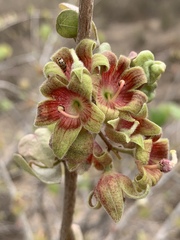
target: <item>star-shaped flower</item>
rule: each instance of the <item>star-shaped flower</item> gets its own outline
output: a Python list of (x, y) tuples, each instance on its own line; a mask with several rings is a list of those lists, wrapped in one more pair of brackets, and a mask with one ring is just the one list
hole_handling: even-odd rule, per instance
[(144, 140), (144, 149), (138, 146), (136, 149), (136, 153), (135, 153), (137, 161), (136, 162), (138, 168), (140, 172), (138, 176), (135, 178), (135, 182), (137, 182), (140, 186), (145, 187), (148, 183), (148, 185), (153, 186), (157, 184), (161, 177), (164, 171), (165, 172), (169, 172), (176, 165), (177, 161), (176, 151), (174, 150), (169, 151), (172, 155), (172, 160), (168, 159), (169, 148), (169, 144), (168, 139), (162, 138), (157, 141), (155, 141), (155, 142), (151, 139)]
[(82, 83), (75, 74), (71, 74), (71, 78), (69, 83), (67, 86), (62, 82), (55, 76), (50, 77), (45, 81), (41, 87), (41, 91), (44, 96), (49, 99), (39, 103), (35, 123), (36, 126), (43, 126), (51, 124), (56, 123), (53, 133), (51, 141), (51, 146), (54, 152), (59, 158), (63, 158), (69, 148), (75, 140), (83, 127), (89, 131), (93, 133), (98, 133), (104, 120), (104, 114), (98, 108), (91, 100), (92, 94), (92, 83), (91, 79), (89, 75), (84, 73), (82, 77)]
[(101, 78), (97, 84), (97, 92), (96, 101), (97, 105), (105, 114), (107, 120), (114, 119), (119, 116), (119, 111), (127, 111), (136, 114), (140, 111), (147, 99), (146, 95), (142, 92), (138, 90), (143, 84), (147, 82), (147, 80), (143, 70), (141, 67), (130, 67), (130, 59), (124, 56), (120, 56), (119, 61), (117, 58), (111, 51), (106, 51), (102, 54), (107, 57), (110, 66), (108, 71), (102, 73)]

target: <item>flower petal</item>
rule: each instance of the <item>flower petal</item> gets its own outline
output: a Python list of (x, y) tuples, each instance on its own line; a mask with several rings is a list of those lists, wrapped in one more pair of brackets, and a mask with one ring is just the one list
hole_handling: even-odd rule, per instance
[(56, 53), (52, 55), (51, 59), (60, 67), (67, 77), (68, 79), (70, 78), (71, 68), (73, 63), (73, 59), (71, 55), (71, 53), (69, 49), (65, 47), (64, 47), (60, 49), (56, 52)]
[(135, 90), (131, 92), (124, 92), (119, 95), (116, 100), (116, 109), (123, 111), (128, 111), (133, 114), (138, 114), (141, 110), (144, 105), (144, 104), (147, 100), (147, 99), (146, 95), (142, 92), (138, 90)]
[(141, 67), (135, 67), (131, 68), (126, 71), (122, 74), (121, 79), (123, 79), (125, 82), (125, 86), (123, 88), (124, 91), (133, 90), (133, 89), (137, 89), (145, 83), (147, 82), (147, 80), (143, 70)]
[(52, 62), (49, 62), (45, 65), (43, 70), (45, 77), (49, 78), (49, 77), (58, 75), (62, 81), (63, 82), (67, 82), (67, 80), (68, 80), (63, 71), (56, 63), (51, 61)]
[(65, 155), (69, 149), (70, 147), (77, 137), (82, 127), (80, 121), (80, 119), (73, 119), (71, 118), (67, 119), (67, 117), (62, 117), (57, 123), (55, 126), (51, 141), (51, 145), (52, 149), (57, 157), (60, 159), (62, 159)]
[(58, 110), (58, 102), (55, 100), (45, 100), (47, 101), (40, 102), (38, 105), (37, 111), (37, 115), (35, 121), (35, 125), (38, 126), (44, 126), (52, 124), (57, 121), (60, 117), (60, 112)]
[(79, 58), (84, 64), (85, 67), (90, 71), (91, 71), (91, 67), (92, 61), (93, 50), (94, 50), (96, 46), (96, 42), (90, 39), (84, 39), (77, 45), (76, 50), (76, 52)]
[(120, 78), (124, 71), (130, 67), (130, 59), (122, 55), (119, 57), (118, 63), (117, 61), (117, 66), (115, 74), (114, 78), (115, 76), (118, 80)]
[(94, 54), (92, 57), (92, 72), (98, 72), (96, 73), (100, 72), (101, 73), (108, 70), (109, 68), (109, 62), (107, 58), (102, 54)]
[(59, 80), (57, 76), (53, 76), (49, 78), (41, 85), (40, 90), (42, 94), (46, 97), (52, 97), (53, 93), (53, 91), (62, 87), (63, 87), (67, 86), (62, 82)]
[(159, 141), (153, 142), (151, 153), (150, 156), (151, 161), (150, 162), (152, 161), (153, 163), (158, 162), (162, 159), (164, 158), (168, 158), (169, 148), (169, 143), (168, 139), (164, 138), (160, 138), (162, 139), (157, 140)]
[(109, 51), (105, 51), (104, 53), (103, 51), (103, 55), (107, 58), (109, 62), (109, 66), (110, 66), (108, 70), (109, 71), (104, 72), (102, 75), (102, 81), (111, 82), (112, 79), (111, 78), (114, 73), (117, 63), (117, 58), (115, 54), (113, 52)]
[(157, 136), (161, 134), (162, 132), (161, 126), (160, 128), (157, 124), (156, 124), (148, 119), (144, 118), (146, 119), (139, 119), (139, 121), (140, 123), (135, 132), (138, 133), (139, 133), (145, 136)]
[(82, 82), (78, 81), (76, 74), (75, 76), (74, 74), (71, 78), (71, 80), (68, 86), (68, 89), (71, 90), (76, 93), (83, 97), (84, 97), (88, 100), (91, 100), (92, 96), (92, 89), (93, 89), (91, 77), (87, 74), (84, 73), (82, 76)]
[(89, 131), (94, 133), (98, 133), (101, 129), (102, 123), (103, 123), (105, 118), (104, 114), (96, 105), (92, 103), (91, 108), (91, 114), (89, 118), (85, 121), (84, 122), (82, 118), (84, 128), (85, 128)]

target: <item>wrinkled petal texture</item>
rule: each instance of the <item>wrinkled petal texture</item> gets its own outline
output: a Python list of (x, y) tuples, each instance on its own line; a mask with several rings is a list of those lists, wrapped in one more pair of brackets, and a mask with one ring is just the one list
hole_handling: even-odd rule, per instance
[(71, 128), (78, 127), (80, 123), (80, 119), (83, 124), (86, 124), (89, 120), (91, 116), (92, 105), (91, 104), (88, 100), (75, 93), (71, 91), (66, 88), (60, 88), (52, 91), (51, 94), (52, 100), (48, 100), (40, 103), (38, 107), (37, 117), (36, 120), (35, 124), (38, 126), (46, 125), (51, 124), (55, 122), (59, 119), (64, 122), (64, 127), (67, 128)]
[(103, 73), (101, 81), (99, 82), (99, 86), (97, 94), (97, 104), (102, 110), (106, 115), (107, 109), (116, 109), (120, 110), (129, 111), (133, 113), (138, 113), (141, 109), (143, 105), (147, 100), (147, 96), (137, 89), (145, 83), (147, 82), (146, 77), (142, 68), (138, 67), (129, 68), (129, 59), (123, 56), (122, 55), (117, 63), (116, 56), (112, 53), (106, 52), (105, 54), (109, 61), (110, 67), (108, 71)]

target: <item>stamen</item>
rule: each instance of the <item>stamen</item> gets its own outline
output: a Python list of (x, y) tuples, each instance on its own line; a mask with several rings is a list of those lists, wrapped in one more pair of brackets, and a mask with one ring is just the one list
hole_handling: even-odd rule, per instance
[(111, 100), (115, 100), (120, 93), (125, 84), (125, 81), (124, 80), (120, 80), (119, 83), (119, 87), (117, 91)]
[(72, 118), (76, 119), (79, 118), (79, 113), (78, 115), (74, 115), (68, 114), (69, 113), (65, 112), (65, 108), (63, 106), (59, 105), (58, 107), (58, 111), (64, 115), (66, 117)]

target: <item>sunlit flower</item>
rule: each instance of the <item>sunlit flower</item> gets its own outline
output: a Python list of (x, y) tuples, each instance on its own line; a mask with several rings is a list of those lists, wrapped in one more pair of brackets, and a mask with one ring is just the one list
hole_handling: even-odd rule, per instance
[(60, 81), (55, 77), (49, 78), (41, 87), (41, 91), (43, 95), (49, 98), (48, 100), (39, 103), (38, 107), (37, 116), (35, 122), (35, 126), (43, 126), (51, 124), (56, 123), (53, 134), (51, 142), (52, 149), (59, 158), (61, 158), (65, 155), (67, 151), (78, 135), (80, 131), (83, 127), (89, 131), (94, 133), (98, 133), (100, 131), (101, 125), (104, 120), (104, 115), (98, 108), (95, 104), (91, 102), (92, 88), (91, 78), (87, 74), (83, 74), (83, 81), (81, 82), (77, 78), (75, 74), (71, 78), (71, 80), (67, 87)]
[(148, 119), (147, 118), (146, 104), (145, 107), (140, 113), (135, 116), (134, 115), (129, 113), (130, 112), (123, 112), (121, 111), (118, 118), (113, 120), (109, 120), (106, 125), (105, 130), (106, 135), (109, 139), (126, 147), (134, 148), (136, 144), (142, 147), (144, 146), (144, 141), (142, 141), (146, 138), (151, 138), (156, 139), (160, 136), (162, 131), (160, 127), (153, 122)]
[(143, 70), (141, 67), (130, 67), (130, 59), (124, 56), (120, 56), (118, 61), (116, 57), (111, 51), (107, 51), (103, 53), (108, 59), (110, 67), (108, 71), (102, 73), (101, 79), (98, 83), (96, 101), (97, 105), (105, 114), (107, 120), (114, 119), (119, 116), (119, 110), (124, 111), (128, 111), (132, 113), (136, 114), (140, 111), (147, 99), (146, 95), (142, 92), (138, 90), (147, 80)]
[(145, 187), (148, 183), (151, 186), (155, 186), (160, 179), (163, 173), (171, 171), (177, 162), (177, 158), (175, 149), (169, 152), (172, 154), (172, 160), (168, 159), (169, 150), (169, 146), (168, 139), (159, 139), (158, 141), (154, 142), (150, 139), (144, 141), (144, 150), (137, 146), (136, 153), (136, 159), (138, 159), (136, 162), (138, 168), (140, 172), (140, 173), (135, 179), (135, 181), (139, 184)]

